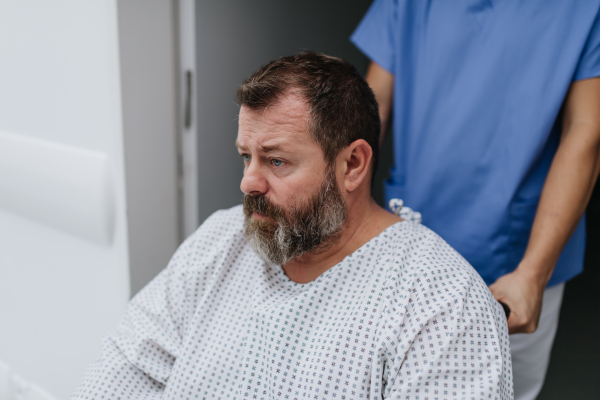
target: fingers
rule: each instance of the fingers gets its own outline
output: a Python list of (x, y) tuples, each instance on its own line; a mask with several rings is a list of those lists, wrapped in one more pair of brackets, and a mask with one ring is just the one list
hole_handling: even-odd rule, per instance
[(541, 301), (543, 293), (538, 293), (538, 290), (531, 285), (518, 278), (515, 274), (509, 274), (500, 278), (493, 284), (489, 287), (496, 300), (506, 305), (510, 310), (507, 320), (508, 329), (510, 334), (517, 333), (533, 333), (537, 328), (541, 311)]
[(538, 305), (538, 301), (534, 298), (527, 298), (525, 295), (521, 300), (516, 302), (506, 299), (508, 307), (512, 310), (507, 320), (508, 328), (510, 334), (517, 333), (531, 333), (535, 332), (538, 326), (541, 310), (541, 304)]
[(532, 333), (536, 331), (538, 326), (541, 312), (541, 308), (530, 310), (519, 310), (511, 313), (507, 321), (510, 334), (517, 333)]

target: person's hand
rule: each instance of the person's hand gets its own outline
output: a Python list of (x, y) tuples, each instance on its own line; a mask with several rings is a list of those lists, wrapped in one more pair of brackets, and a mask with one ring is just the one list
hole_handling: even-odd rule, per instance
[(496, 282), (489, 286), (489, 288), (496, 300), (505, 304), (510, 308), (510, 314), (507, 321), (509, 333), (533, 333), (537, 328), (541, 312), (542, 302), (545, 285), (546, 283), (535, 277), (523, 272), (523, 268), (517, 268), (516, 270), (499, 278)]

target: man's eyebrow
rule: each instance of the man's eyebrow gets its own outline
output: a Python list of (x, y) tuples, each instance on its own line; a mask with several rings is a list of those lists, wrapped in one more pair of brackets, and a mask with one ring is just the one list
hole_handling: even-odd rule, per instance
[(262, 150), (266, 153), (273, 151), (280, 150), (281, 150), (281, 146), (277, 145), (272, 145), (274, 146), (261, 146)]
[[(270, 146), (261, 146), (262, 151), (266, 153), (278, 150), (280, 150), (283, 148), (279, 145), (274, 145)], [(240, 150), (245, 151), (246, 149), (243, 145), (236, 140), (235, 143), (236, 147)]]
[(236, 140), (235, 141), (235, 145), (237, 149), (242, 150), (246, 150), (246, 148)]

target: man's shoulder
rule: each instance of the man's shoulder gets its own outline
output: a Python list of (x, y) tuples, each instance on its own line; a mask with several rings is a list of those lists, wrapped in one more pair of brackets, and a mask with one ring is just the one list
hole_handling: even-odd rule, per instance
[(393, 229), (390, 236), (398, 241), (386, 276), (386, 286), (391, 290), (390, 298), (394, 302), (408, 304), (427, 304), (427, 308), (419, 309), (424, 318), (441, 312), (458, 311), (462, 314), (468, 309), (477, 312), (488, 321), (494, 321), (503, 332), (507, 329), (503, 311), (476, 270), (455, 250), (438, 235), (430, 229), (417, 223), (403, 222)]
[(395, 224), (383, 232), (385, 239), (391, 241), (391, 247), (396, 250), (395, 254), (400, 257), (404, 254), (412, 259), (425, 260), (441, 259), (445, 257), (452, 258), (458, 258), (460, 263), (464, 263), (469, 265), (467, 261), (439, 235), (429, 228), (419, 223), (408, 221), (404, 221)]
[(387, 233), (387, 240), (392, 241), (392, 263), (389, 264), (391, 269), (389, 276), (391, 280), (402, 279), (405, 283), (409, 281), (418, 285), (425, 284), (448, 285), (452, 290), (474, 286), (487, 291), (487, 287), (480, 276), (464, 257), (463, 257), (442, 238), (432, 230), (421, 224), (406, 221), (395, 225)]

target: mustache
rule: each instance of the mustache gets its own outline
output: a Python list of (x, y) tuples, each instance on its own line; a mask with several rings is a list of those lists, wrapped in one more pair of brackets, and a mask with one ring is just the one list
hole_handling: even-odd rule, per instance
[(257, 212), (273, 219), (276, 221), (281, 221), (285, 220), (285, 217), (282, 208), (274, 204), (270, 201), (263, 195), (259, 196), (244, 195), (242, 203), (243, 205), (243, 210), (247, 218), (251, 216), (253, 212)]

